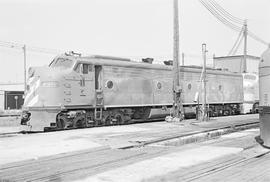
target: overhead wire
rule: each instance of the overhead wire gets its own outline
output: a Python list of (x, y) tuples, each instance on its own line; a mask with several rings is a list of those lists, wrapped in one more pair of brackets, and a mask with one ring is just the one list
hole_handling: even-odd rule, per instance
[(260, 38), (252, 32), (248, 30), (248, 36), (249, 36), (255, 40), (265, 45), (269, 45), (269, 43)]
[[(235, 23), (243, 24), (245, 21), (241, 19), (234, 16), (227, 11), (214, 0), (207, 0), (209, 1), (203, 0), (199, 0), (204, 7), (215, 17), (222, 23), (231, 29), (235, 31), (240, 32), (239, 35), (244, 29), (234, 24)], [(66, 51), (61, 50), (44, 48), (39, 47), (27, 46), (27, 50), (29, 51), (42, 53), (49, 54), (58, 54)], [(22, 49), (24, 45), (24, 44), (13, 42), (4, 41), (0, 41), (0, 47), (4, 47), (18, 49)], [(252, 32), (248, 30), (248, 35), (255, 40), (263, 44), (268, 45), (269, 45), (269, 43), (260, 38)], [(237, 40), (229, 53), (232, 53), (237, 44), (237, 41), (239, 41), (239, 36), (238, 36)]]
[(229, 21), (224, 17), (217, 11), (216, 11), (214, 7), (205, 1), (201, 0), (199, 0), (204, 7), (214, 16), (222, 23), (233, 30), (239, 32), (241, 29), (242, 28), (234, 24)]
[(216, 8), (219, 12), (230, 20), (236, 23), (243, 25), (245, 21), (245, 20), (239, 18), (234, 16), (230, 13), (227, 11), (220, 5), (214, 0), (209, 0), (208, 2)]
[(38, 52), (48, 54), (59, 54), (64, 52), (66, 51), (54, 49), (44, 48), (29, 46), (27, 46), (27, 50), (33, 51), (34, 52)]
[[(216, 2), (217, 1), (211, 0), (199, 0), (202, 5), (215, 17), (222, 23), (233, 30), (238, 32), (241, 31), (241, 27), (238, 26), (234, 24), (235, 23), (244, 24), (245, 22), (245, 21), (232, 15)], [(267, 42), (262, 39), (256, 35), (252, 32), (248, 30), (247, 35), (254, 39), (255, 40), (265, 45), (269, 45), (269, 42)], [(234, 23), (232, 23), (233, 21)]]
[[(66, 52), (64, 51), (59, 50), (55, 49), (51, 49), (38, 47), (29, 46), (26, 46), (28, 52), (29, 51), (42, 53), (51, 54), (58, 54), (62, 52)], [(0, 42), (0, 47), (4, 47), (16, 49), (21, 49), (26, 45), (22, 44), (13, 42), (1, 41)]]

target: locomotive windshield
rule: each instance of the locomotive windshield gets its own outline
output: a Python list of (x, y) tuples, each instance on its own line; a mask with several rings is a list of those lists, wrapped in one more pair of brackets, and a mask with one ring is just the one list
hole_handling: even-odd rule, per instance
[(74, 61), (66, 58), (57, 58), (59, 59), (55, 59), (49, 66), (49, 67), (58, 68), (65, 69), (70, 68), (74, 65)]

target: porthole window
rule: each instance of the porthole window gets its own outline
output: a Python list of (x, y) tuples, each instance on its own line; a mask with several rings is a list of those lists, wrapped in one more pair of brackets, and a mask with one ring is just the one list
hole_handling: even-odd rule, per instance
[(218, 87), (221, 92), (222, 89), (222, 85), (218, 85), (220, 86)]
[(188, 89), (191, 90), (192, 86), (189, 82), (188, 87)]
[(161, 89), (162, 87), (161, 83), (159, 82), (157, 82), (157, 89)]
[(113, 82), (110, 80), (106, 82), (106, 87), (110, 89), (114, 88), (113, 87)]

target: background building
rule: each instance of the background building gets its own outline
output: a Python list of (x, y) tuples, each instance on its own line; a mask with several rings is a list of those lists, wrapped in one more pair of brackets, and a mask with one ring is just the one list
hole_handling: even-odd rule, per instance
[[(214, 63), (214, 68), (228, 69), (229, 71), (234, 72), (238, 72), (242, 73), (244, 69), (244, 56), (242, 55), (237, 55), (235, 56), (214, 57), (213, 59)], [(258, 73), (258, 68), (260, 57), (252, 56), (251, 55), (247, 55), (246, 68), (247, 68), (246, 72), (251, 73)]]
[(23, 98), (24, 92), (23, 84), (10, 84), (6, 83), (4, 84), (0, 84), (0, 111), (13, 110), (17, 110), (21, 109), (24, 101), (24, 96)]
[(247, 113), (252, 110), (257, 110), (259, 101), (259, 93), (258, 78), (258, 74), (260, 58), (255, 56), (247, 55), (246, 60), (246, 70), (244, 73), (244, 55), (239, 55), (235, 56), (213, 57), (214, 68), (227, 69), (228, 71), (242, 73), (243, 77), (243, 91), (244, 89), (243, 96), (243, 102), (244, 100), (243, 107), (243, 113)]

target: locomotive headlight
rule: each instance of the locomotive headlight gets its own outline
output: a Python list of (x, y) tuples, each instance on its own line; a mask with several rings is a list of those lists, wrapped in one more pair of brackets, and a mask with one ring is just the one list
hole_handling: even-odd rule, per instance
[(59, 86), (59, 82), (55, 81), (46, 81), (42, 82), (41, 86), (44, 87), (58, 87)]

